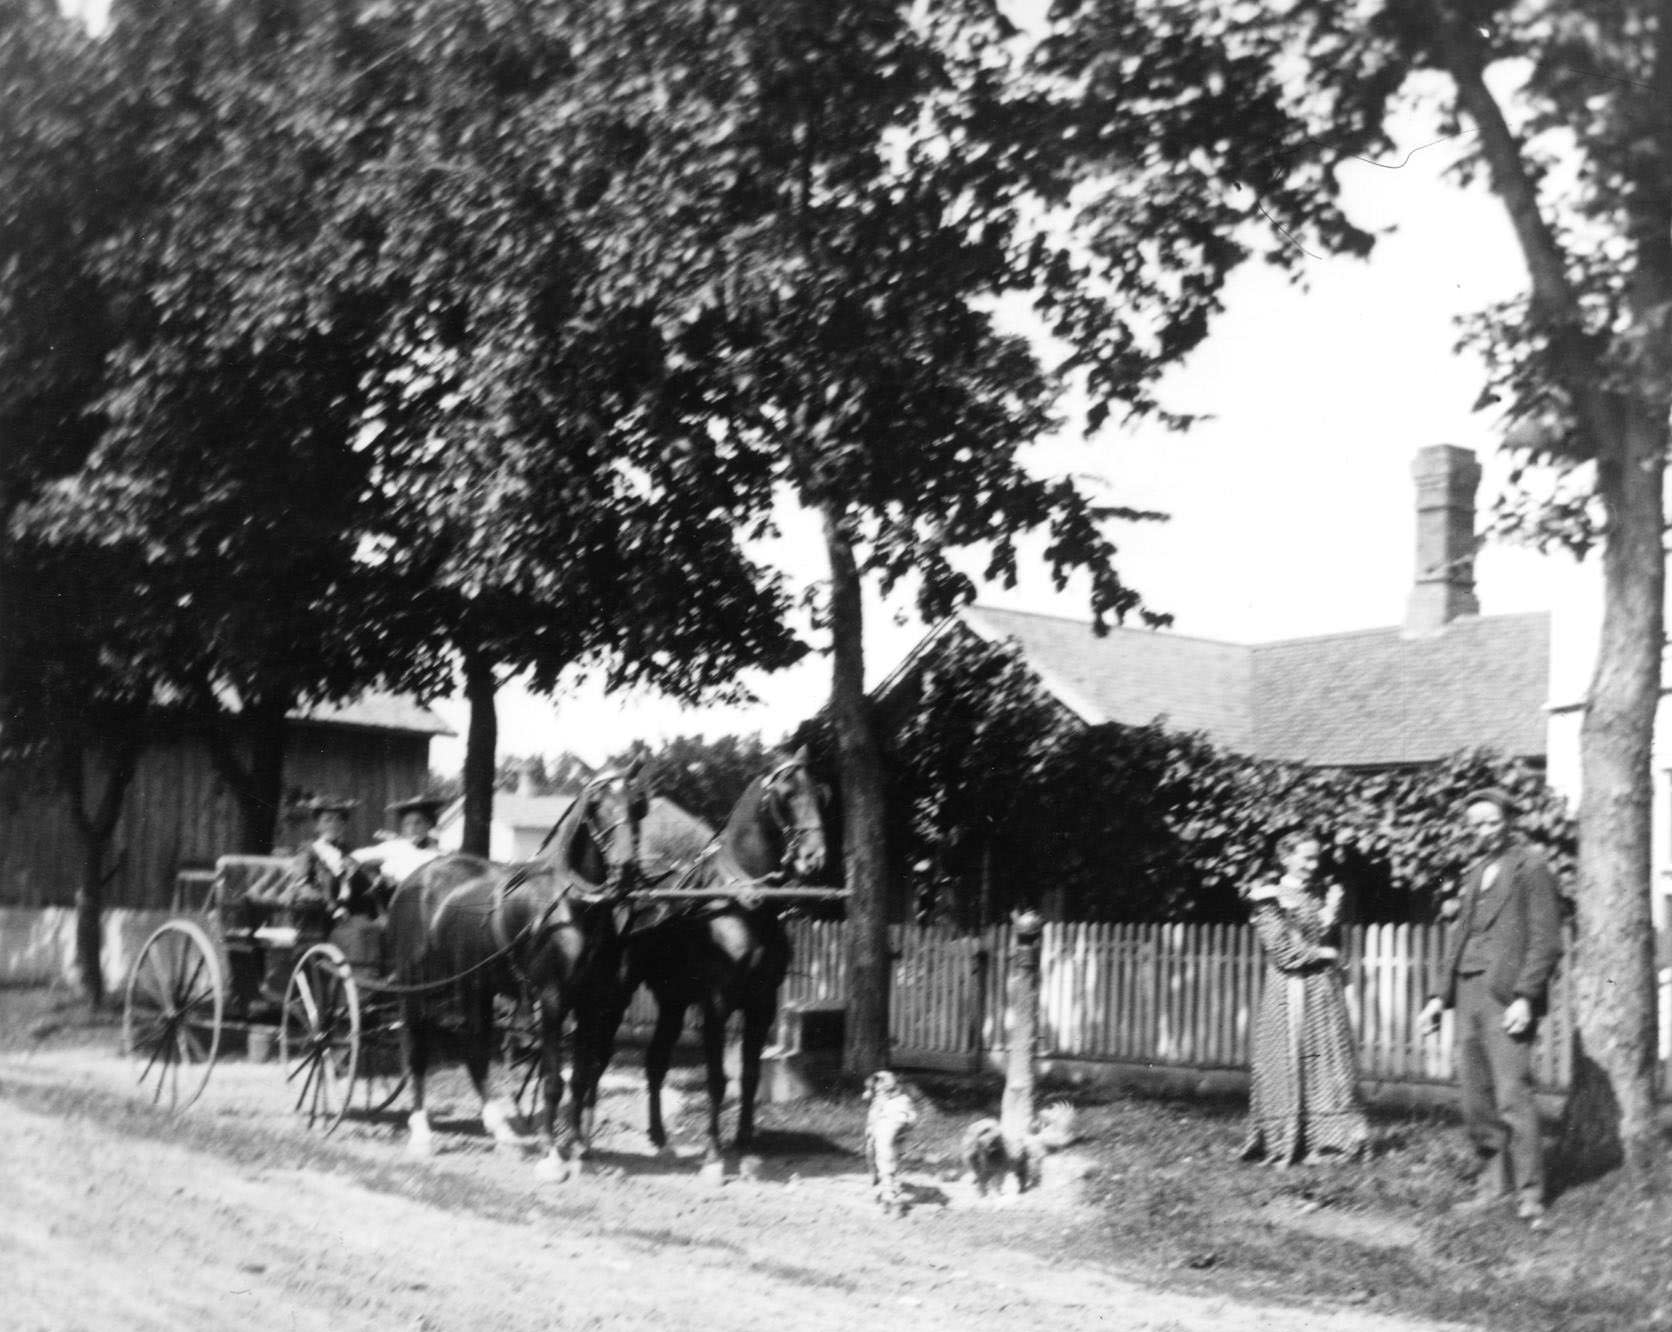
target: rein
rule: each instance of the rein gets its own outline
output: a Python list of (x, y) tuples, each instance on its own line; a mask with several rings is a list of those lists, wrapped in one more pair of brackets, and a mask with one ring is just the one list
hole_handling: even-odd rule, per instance
[[(570, 898), (596, 903), (623, 896), (630, 862), (610, 869), (617, 872), (621, 881), (612, 890), (607, 878), (603, 889), (592, 893), (577, 886), (584, 881), (564, 866), (562, 885), (538, 915), (509, 938), (505, 938), (504, 915), (509, 896), (540, 866), (534, 861), (517, 866), (495, 889), (489, 927), (501, 943), (493, 952), (465, 969), (434, 981), (406, 984), (370, 978), (357, 983), (369, 993), (396, 995), (426, 994), (448, 988), (509, 957), (520, 988), (526, 990), (530, 984), (513, 954), (527, 940), (546, 930), (553, 913)], [(593, 830), (594, 841), (601, 844), (628, 820), (621, 818), (604, 828), (602, 838)], [(562, 825), (561, 818), (547, 834), (536, 854), (545, 849)], [(582, 828), (590, 828), (592, 817), (589, 806), (578, 816)], [(587, 799), (586, 791), (576, 799)]]
[(738, 897), (748, 909), (755, 909), (762, 905), (760, 898), (794, 880), (794, 861), (801, 843), (809, 837), (822, 834), (822, 826), (787, 820), (777, 808), (779, 797), (774, 787), (783, 774), (801, 766), (798, 761), (790, 761), (773, 770), (762, 782), (761, 809), (773, 819), (785, 844), (778, 867), (764, 875), (752, 875), (732, 855), (723, 832), (717, 835), (675, 881), (671, 891), (674, 895), (696, 892), (698, 878), (706, 874), (715, 879), (714, 897)]

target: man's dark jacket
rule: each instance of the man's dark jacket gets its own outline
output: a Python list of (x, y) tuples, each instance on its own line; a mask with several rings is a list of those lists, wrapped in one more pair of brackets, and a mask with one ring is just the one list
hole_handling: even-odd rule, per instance
[[(1506, 1005), (1518, 998), (1527, 998), (1537, 1012), (1544, 1008), (1547, 985), (1562, 952), (1561, 905), (1555, 880), (1541, 854), (1524, 843), (1514, 842), (1497, 857), (1484, 860), (1472, 868), (1465, 879), (1459, 910), (1434, 989), (1448, 1008), (1455, 1004), (1458, 961), (1470, 931), (1477, 928), (1485, 932), (1486, 980), (1493, 998)], [(1494, 884), (1482, 893), (1480, 886), (1486, 867), (1494, 862), (1500, 866)]]

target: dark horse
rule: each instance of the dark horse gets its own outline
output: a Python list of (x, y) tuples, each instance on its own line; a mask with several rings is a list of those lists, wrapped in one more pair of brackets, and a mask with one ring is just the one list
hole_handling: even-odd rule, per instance
[(636, 909), (627, 933), (622, 1006), (642, 983), (649, 988), (657, 1006), (656, 1024), (646, 1055), (650, 1138), (658, 1150), (666, 1147), (667, 1137), (661, 1111), (661, 1091), (674, 1045), (691, 1006), (700, 1009), (710, 1114), (704, 1168), (721, 1169), (720, 1113), (725, 1091), (724, 1050), (726, 1026), (732, 1012), (743, 1013), (737, 1150), (746, 1152), (752, 1144), (761, 1052), (776, 1017), (779, 989), (791, 961), (791, 945), (777, 905), (764, 891), (808, 880), (823, 869), (827, 855), (821, 801), (803, 752), (751, 782), (731, 813), (724, 829), (677, 884), (682, 891), (712, 890), (714, 895), (648, 904)]
[[(591, 780), (561, 817), (539, 858), (521, 866), (500, 866), (469, 855), (444, 856), (418, 870), (399, 886), (389, 906), (387, 928), (396, 986), (402, 989), (403, 1045), (413, 1092), (412, 1149), (430, 1150), (430, 1130), (423, 1099), (439, 1004), (455, 998), (464, 1029), (465, 1062), (482, 1104), (483, 1123), (500, 1141), (512, 1137), (506, 1105), (488, 1098), (488, 1073), (494, 1047), (493, 1001), (496, 994), (526, 999), (537, 1016), (545, 1095), (539, 1120), (542, 1177), (564, 1178), (584, 1148), (583, 1114), (591, 1109), (613, 1036), (622, 944), (616, 913), (637, 866), (640, 829), (647, 807), (636, 764), (624, 774), (606, 774)], [(567, 1137), (561, 1150), (556, 1137), (557, 1113), (563, 1092), (561, 1036), (566, 1015), (575, 1019)]]

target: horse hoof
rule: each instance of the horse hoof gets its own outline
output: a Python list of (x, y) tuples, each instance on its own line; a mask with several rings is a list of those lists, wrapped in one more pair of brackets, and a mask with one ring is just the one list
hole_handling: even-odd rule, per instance
[(426, 1117), (421, 1114), (414, 1114), (408, 1119), (409, 1131), (408, 1153), (413, 1156), (426, 1158), (434, 1154), (434, 1145), (432, 1133)]
[(678, 1154), (675, 1148), (667, 1144), (663, 1144), (656, 1147), (654, 1153), (656, 1159), (665, 1162), (677, 1160)]
[(723, 1185), (725, 1181), (725, 1164), (723, 1160), (710, 1160), (703, 1163), (699, 1170), (698, 1175), (699, 1182), (712, 1187), (718, 1187)]
[(483, 1107), (481, 1116), (484, 1129), (488, 1132), (495, 1146), (514, 1146), (519, 1144), (519, 1137), (514, 1122), (514, 1112), (500, 1101), (488, 1101)]
[(562, 1183), (568, 1180), (571, 1170), (570, 1164), (555, 1154), (544, 1156), (535, 1166), (534, 1171), (537, 1180), (544, 1182)]
[(761, 1156), (751, 1154), (740, 1157), (739, 1168), (739, 1177), (748, 1180), (755, 1180), (760, 1178), (763, 1167), (763, 1162)]

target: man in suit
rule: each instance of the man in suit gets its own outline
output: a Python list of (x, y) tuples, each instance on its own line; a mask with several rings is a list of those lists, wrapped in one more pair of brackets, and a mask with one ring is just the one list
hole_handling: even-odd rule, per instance
[(1520, 1216), (1536, 1229), (1545, 1228), (1545, 1176), (1531, 1065), (1533, 1039), (1545, 1002), (1548, 982), (1561, 953), (1561, 912), (1555, 881), (1543, 857), (1513, 833), (1514, 804), (1503, 791), (1489, 789), (1473, 793), (1465, 802), (1464, 819), (1476, 858), (1463, 879), (1452, 933), (1420, 1022), (1427, 1031), (1437, 1031), (1443, 1009), (1454, 1008), (1457, 1064), (1465, 1129), (1481, 1161), (1475, 1196), (1458, 1210), (1484, 1211), (1514, 1199)]

